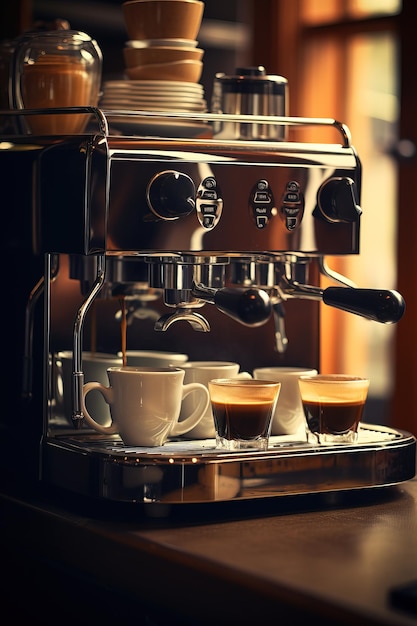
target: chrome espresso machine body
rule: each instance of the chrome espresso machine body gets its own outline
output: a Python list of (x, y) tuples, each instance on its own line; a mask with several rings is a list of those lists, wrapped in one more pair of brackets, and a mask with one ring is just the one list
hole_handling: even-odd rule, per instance
[[(43, 309), (42, 422), (39, 444), (39, 477), (42, 482), (95, 498), (143, 504), (148, 510), (177, 504), (202, 503), (384, 485), (406, 480), (414, 475), (415, 443), (413, 436), (386, 428), (369, 426), (364, 440), (356, 445), (327, 447), (326, 453), (308, 443), (275, 436), (268, 452), (227, 453), (216, 450), (212, 441), (174, 441), (156, 450), (128, 449), (117, 436), (106, 438), (84, 426), (80, 398), (83, 381), (83, 350), (115, 352), (128, 348), (162, 347), (188, 353), (192, 358), (237, 359), (246, 370), (262, 364), (319, 366), (319, 302), (384, 323), (398, 322), (404, 311), (403, 297), (392, 291), (359, 289), (327, 267), (324, 256), (359, 254), (361, 166), (346, 127), (335, 120), (206, 114), (134, 113), (85, 109), (94, 118), (84, 135), (53, 137), (24, 136), (13, 130), (8, 133), (2, 160), (29, 158), (27, 170), (31, 180), (31, 243), (34, 259), (44, 259), (44, 270), (26, 302), (22, 395), (28, 406), (35, 405), (40, 365), (36, 360), (35, 321), (38, 309)], [(222, 139), (212, 129), (226, 121), (248, 127), (266, 128), (272, 124), (283, 129), (281, 140)], [(56, 353), (65, 348), (73, 350), (71, 419), (63, 414), (57, 381)], [(332, 144), (303, 143), (286, 140), (287, 132), (308, 125), (332, 127), (340, 142)], [(334, 287), (320, 288), (320, 273), (333, 280)], [(15, 122), (30, 111), (8, 114)]]

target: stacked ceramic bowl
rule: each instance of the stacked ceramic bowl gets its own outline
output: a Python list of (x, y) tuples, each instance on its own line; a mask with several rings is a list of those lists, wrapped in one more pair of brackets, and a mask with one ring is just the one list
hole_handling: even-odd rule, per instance
[(204, 11), (204, 2), (197, 0), (129, 0), (121, 4), (128, 38), (123, 49), (126, 81), (108, 81), (104, 83), (101, 104), (103, 108), (114, 109), (203, 112), (207, 110), (203, 87), (199, 82), (202, 75), (204, 50), (198, 47), (197, 39)]

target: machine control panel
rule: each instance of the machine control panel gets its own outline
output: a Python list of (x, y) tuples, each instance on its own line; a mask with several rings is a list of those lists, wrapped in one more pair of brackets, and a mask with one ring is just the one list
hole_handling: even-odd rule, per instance
[(304, 211), (304, 196), (301, 192), (299, 182), (292, 180), (286, 184), (286, 188), (281, 201), (280, 214), (285, 223), (286, 228), (288, 231), (292, 231), (298, 227), (301, 221)]
[(223, 200), (216, 179), (212, 176), (207, 176), (201, 183), (198, 188), (196, 202), (197, 216), (202, 226), (207, 229), (211, 229), (219, 222), (223, 207)]
[(266, 227), (274, 212), (275, 208), (274, 201), (274, 197), (268, 181), (264, 179), (259, 179), (252, 189), (250, 197), (250, 209), (257, 228), (262, 229)]

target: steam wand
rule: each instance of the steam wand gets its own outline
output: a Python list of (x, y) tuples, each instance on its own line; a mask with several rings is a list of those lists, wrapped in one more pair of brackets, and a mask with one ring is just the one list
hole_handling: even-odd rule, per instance
[(89, 294), (85, 299), (77, 312), (76, 318), (74, 322), (73, 335), (72, 381), (72, 402), (73, 410), (71, 418), (74, 428), (80, 429), (84, 421), (84, 417), (81, 406), (82, 390), (84, 382), (84, 374), (82, 368), (82, 331), (87, 313), (90, 307), (103, 286), (105, 279), (105, 255), (98, 255), (97, 260), (96, 277)]
[(365, 289), (350, 287), (330, 287), (324, 289), (309, 285), (304, 285), (283, 277), (284, 284), (277, 287), (281, 299), (285, 301), (290, 298), (298, 298), (322, 301), (328, 305), (366, 318), (370, 320), (388, 324), (398, 322), (404, 314), (405, 308), (405, 302), (402, 296), (397, 291), (391, 290)]

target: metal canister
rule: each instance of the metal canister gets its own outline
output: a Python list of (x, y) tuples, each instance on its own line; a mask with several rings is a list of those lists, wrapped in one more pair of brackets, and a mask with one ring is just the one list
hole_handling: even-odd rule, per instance
[[(237, 68), (235, 75), (228, 76), (223, 73), (215, 74), (211, 107), (212, 112), (218, 114), (265, 116), (288, 116), (288, 80), (280, 75), (267, 75), (264, 66)], [(217, 120), (214, 125), (214, 133), (216, 137), (224, 139), (267, 140), (284, 140), (286, 136), (286, 127), (282, 125), (256, 122), (250, 123), (237, 121)]]

